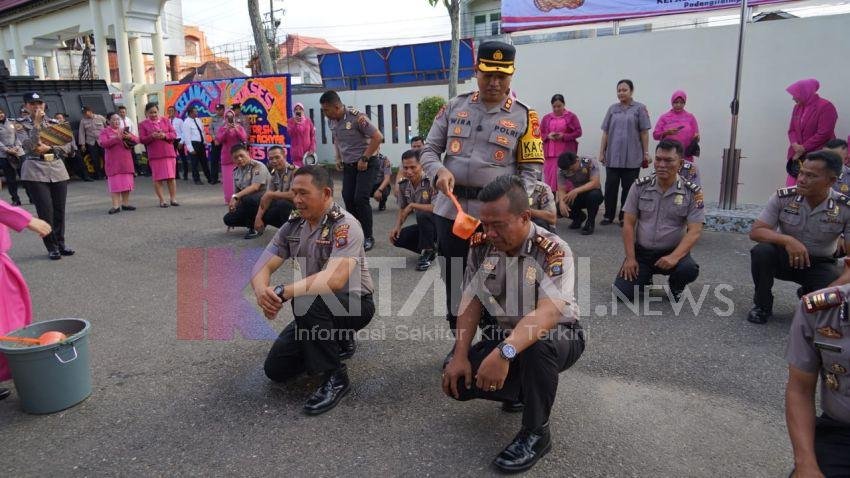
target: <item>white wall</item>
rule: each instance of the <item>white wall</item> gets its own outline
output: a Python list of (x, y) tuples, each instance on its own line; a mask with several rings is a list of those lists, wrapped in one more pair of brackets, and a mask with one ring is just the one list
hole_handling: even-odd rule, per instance
[[(578, 115), (584, 131), (579, 150), (580, 154), (597, 156), (601, 136), (600, 125), (608, 106), (616, 101), (616, 81), (629, 77), (635, 84), (635, 99), (647, 105), (653, 122), (668, 109), (670, 96), (675, 89), (684, 89), (689, 95), (687, 109), (695, 114), (700, 124), (702, 157), (698, 160), (708, 201), (718, 200), (723, 147), (729, 147), (730, 117), (729, 105), (733, 92), (737, 42), (737, 26), (730, 26), (647, 33), (518, 46), (518, 69), (512, 86), (520, 98), (544, 114), (549, 111), (549, 100), (554, 93), (563, 93), (568, 108)], [(745, 46), (738, 142), (743, 154), (738, 202), (761, 204), (785, 179), (784, 167), (788, 124), (793, 103), (785, 88), (798, 79), (816, 77), (821, 83), (820, 95), (834, 103), (839, 112), (838, 137), (845, 138), (850, 134), (850, 99), (845, 88), (850, 71), (846, 56), (850, 15), (840, 15), (749, 24)]]
[[(629, 77), (635, 84), (635, 99), (647, 105), (653, 122), (669, 108), (670, 96), (675, 89), (684, 89), (689, 95), (687, 109), (695, 114), (700, 124), (702, 157), (698, 159), (708, 202), (718, 200), (723, 148), (728, 147), (730, 127), (729, 103), (732, 99), (737, 40), (737, 26), (657, 32), (523, 45), (517, 47), (518, 68), (512, 86), (522, 101), (544, 114), (550, 111), (549, 101), (553, 93), (563, 93), (568, 108), (578, 115), (584, 130), (579, 149), (580, 154), (597, 156), (601, 134), (600, 125), (607, 107), (616, 101), (616, 81)], [(820, 94), (834, 103), (839, 111), (838, 137), (845, 138), (850, 134), (850, 97), (843, 88), (850, 77), (850, 64), (846, 60), (846, 50), (850, 42), (850, 14), (750, 24), (747, 32), (738, 139), (743, 156), (738, 199), (740, 203), (762, 204), (777, 187), (784, 185), (788, 124), (793, 103), (785, 88), (798, 79), (816, 77), (821, 83)], [(396, 164), (408, 145), (404, 144), (404, 103), (411, 103), (414, 135), (416, 131), (417, 105), (424, 96), (448, 94), (445, 85), (340, 92), (343, 102), (363, 110), (367, 104), (384, 104), (386, 142), (381, 150)], [(315, 110), (320, 160), (333, 161), (332, 144), (321, 144), (318, 94), (293, 95), (293, 100)], [(399, 144), (391, 144), (390, 106), (394, 103), (399, 105)], [(459, 86), (461, 94), (475, 88), (473, 80)]]

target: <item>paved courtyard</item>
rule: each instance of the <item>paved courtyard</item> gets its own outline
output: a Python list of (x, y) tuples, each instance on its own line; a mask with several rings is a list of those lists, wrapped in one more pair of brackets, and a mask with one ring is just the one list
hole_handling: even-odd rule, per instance
[[(379, 311), (369, 327), (375, 340), (362, 341), (349, 367), (354, 389), (333, 411), (318, 417), (303, 416), (300, 406), (318, 382), (306, 378), (284, 387), (267, 381), (261, 366), (271, 342), (240, 337), (224, 340), (207, 327), (205, 340), (178, 339), (178, 286), (178, 250), (232, 248), (236, 257), (251, 257), (272, 238), (272, 229), (255, 241), (242, 240), (242, 231), (227, 232), (220, 219), (225, 210), (219, 186), (179, 184), (180, 208), (159, 209), (148, 178), (140, 178), (133, 202), (140, 209), (108, 217), (109, 202), (105, 182), (70, 184), (67, 238), (76, 255), (51, 263), (35, 234), (15, 235), (12, 255), (30, 284), (36, 321), (67, 316), (90, 320), (94, 393), (80, 405), (45, 417), (23, 414), (16, 394), (0, 403), (0, 448), (4, 453), (1, 476), (97, 476), (236, 475), (477, 476), (494, 474), (489, 462), (519, 429), (520, 416), (504, 414), (493, 402), (453, 402), (440, 392), (440, 365), (450, 346), (441, 312), (435, 310), (434, 287), (414, 290), (424, 274), (413, 270), (414, 255), (393, 250), (385, 238), (395, 219), (395, 205), (375, 215), (377, 245), (369, 257), (405, 257), (410, 269), (393, 269), (391, 278), (376, 277)], [(594, 236), (581, 236), (561, 222), (558, 229), (579, 260), (579, 295), (588, 342), (586, 352), (573, 368), (562, 374), (552, 418), (554, 449), (529, 475), (558, 477), (663, 476), (787, 476), (792, 460), (782, 411), (786, 368), (783, 355), (797, 287), (783, 282), (776, 287), (776, 319), (762, 327), (744, 321), (752, 293), (747, 236), (727, 233), (704, 233), (694, 254), (702, 269), (699, 281), (690, 287), (696, 296), (706, 293), (700, 308), (686, 307), (677, 315), (666, 300), (653, 302), (636, 313), (621, 305), (613, 312), (609, 288), (623, 257), (618, 226), (598, 227)], [(232, 282), (208, 278), (207, 294), (248, 285), (235, 270)], [(292, 316), (288, 311), (271, 324), (265, 335), (281, 330)], [(182, 275), (200, 269), (198, 264), (182, 264)]]

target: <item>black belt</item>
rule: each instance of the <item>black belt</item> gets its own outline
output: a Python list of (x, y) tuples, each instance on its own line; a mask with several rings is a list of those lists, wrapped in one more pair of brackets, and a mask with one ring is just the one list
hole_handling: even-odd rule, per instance
[(478, 195), (483, 188), (479, 187), (475, 187), (463, 186), (456, 184), (453, 189), (453, 192), (456, 197), (471, 200), (476, 200), (478, 197)]

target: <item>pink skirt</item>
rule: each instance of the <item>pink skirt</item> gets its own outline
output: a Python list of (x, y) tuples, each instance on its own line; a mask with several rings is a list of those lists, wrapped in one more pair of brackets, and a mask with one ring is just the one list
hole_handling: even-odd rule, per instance
[(233, 168), (236, 167), (232, 164), (224, 165), (223, 163), (221, 171), (221, 182), (225, 204), (229, 204), (229, 202), (233, 193), (234, 186), (233, 181)]
[(107, 177), (109, 193), (115, 193), (134, 191), (134, 175), (130, 173), (122, 173)]
[(544, 182), (552, 188), (553, 193), (558, 190), (557, 183), (558, 166), (558, 162), (557, 158), (551, 157), (545, 159), (544, 164)]
[[(30, 293), (27, 285), (18, 268), (7, 254), (0, 252), (0, 300), (0, 336), (28, 325), (32, 322), (32, 315)], [(5, 356), (0, 352), (0, 382), (10, 379), (11, 375)]]
[(176, 176), (176, 158), (162, 158), (148, 161), (152, 174), (153, 181), (160, 181), (170, 179), (174, 179)]

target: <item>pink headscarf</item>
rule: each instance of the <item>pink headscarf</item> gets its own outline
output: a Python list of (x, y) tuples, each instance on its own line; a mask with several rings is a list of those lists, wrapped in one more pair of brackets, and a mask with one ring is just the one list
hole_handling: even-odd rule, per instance
[(680, 98), (684, 101), (687, 102), (687, 97), (686, 93), (682, 90), (677, 90), (672, 94), (671, 101), (671, 106), (676, 100), (676, 99)]
[[(306, 111), (303, 104), (299, 102), (296, 102), (293, 106), (293, 114), (296, 122), (301, 122), (305, 116), (306, 115)], [(297, 107), (301, 107), (302, 111), (304, 111), (304, 113), (301, 118), (300, 120), (297, 115), (294, 115), (294, 112)]]
[(817, 97), (816, 93), (820, 86), (818, 81), (814, 78), (799, 80), (785, 89), (794, 99), (799, 101), (801, 104), (806, 105), (813, 99)]

